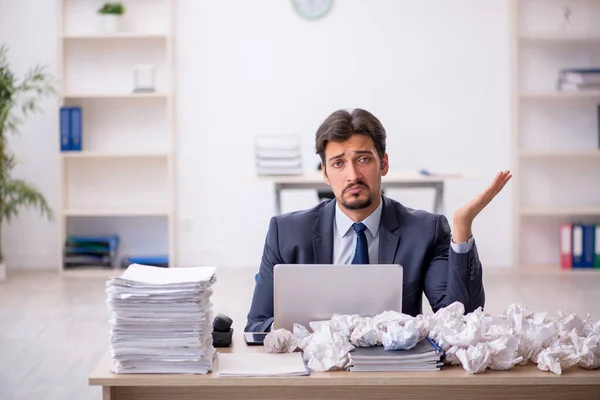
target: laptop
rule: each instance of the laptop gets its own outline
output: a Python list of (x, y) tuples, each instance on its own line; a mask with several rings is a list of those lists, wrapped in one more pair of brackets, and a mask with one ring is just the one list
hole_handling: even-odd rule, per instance
[(276, 264), (274, 268), (274, 319), (272, 330), (281, 328), (293, 331), (294, 322), (303, 325), (310, 330), (309, 322), (329, 320), (335, 314), (357, 314), (363, 316), (373, 316), (386, 311), (402, 311), (403, 267), (397, 264), (340, 265), (330, 264)]

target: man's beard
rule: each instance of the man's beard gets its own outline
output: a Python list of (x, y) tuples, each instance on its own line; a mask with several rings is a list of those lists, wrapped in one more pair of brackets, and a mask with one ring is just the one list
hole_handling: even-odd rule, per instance
[(343, 194), (349, 189), (354, 186), (359, 185), (363, 186), (363, 190), (367, 191), (371, 188), (363, 182), (359, 180), (359, 181), (351, 184), (347, 186), (344, 190), (340, 199), (340, 203), (348, 210), (359, 210), (367, 208), (373, 204), (372, 196), (367, 192), (368, 196), (366, 199), (362, 200), (355, 198), (349, 201), (344, 199)]
[(354, 201), (347, 201), (343, 199), (340, 202), (346, 209), (351, 210), (358, 210), (367, 208), (372, 205), (373, 201), (371, 197), (369, 197), (363, 200), (358, 199), (354, 199)]

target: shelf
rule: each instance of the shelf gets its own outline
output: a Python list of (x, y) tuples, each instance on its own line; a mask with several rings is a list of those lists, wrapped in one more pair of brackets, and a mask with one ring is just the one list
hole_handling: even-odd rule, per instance
[(103, 93), (68, 93), (63, 95), (64, 98), (79, 99), (123, 99), (146, 98), (166, 98), (168, 95), (165, 93)]
[(584, 157), (589, 158), (597, 157), (600, 158), (600, 148), (595, 149), (584, 149), (562, 150), (522, 150), (519, 155), (523, 158), (580, 158)]
[(566, 269), (557, 264), (535, 264), (531, 265), (523, 265), (518, 268), (513, 269), (518, 271), (520, 273), (524, 272), (527, 273), (538, 274), (542, 273), (545, 274), (549, 273), (558, 274), (571, 274), (575, 273), (580, 274), (600, 274), (600, 268), (570, 268)]
[(74, 277), (109, 278), (115, 276), (119, 276), (125, 271), (124, 269), (99, 267), (90, 266), (83, 268), (65, 268), (63, 266), (60, 270), (65, 276)]
[(92, 33), (88, 34), (71, 34), (67, 33), (62, 35), (62, 39), (77, 40), (103, 40), (126, 39), (167, 39), (168, 35), (164, 33), (143, 33), (125, 32), (120, 33), (106, 34), (102, 33), (96, 34)]
[(520, 214), (524, 216), (600, 216), (600, 206), (595, 206), (592, 205), (588, 206), (524, 206), (520, 207)]
[(168, 210), (159, 208), (135, 208), (113, 209), (102, 209), (97, 208), (93, 209), (69, 209), (63, 210), (64, 216), (79, 216), (83, 217), (106, 216), (169, 216), (170, 212)]
[(113, 152), (91, 151), (74, 151), (70, 152), (64, 151), (66, 152), (61, 152), (61, 157), (65, 159), (82, 159), (89, 158), (93, 159), (106, 158), (168, 158), (169, 153), (164, 151), (157, 151), (137, 152), (133, 151), (129, 152)]
[(555, 34), (549, 33), (547, 34), (521, 34), (518, 36), (519, 40), (526, 41), (545, 42), (568, 43), (593, 43), (600, 42), (600, 35), (587, 36), (565, 35)]
[(570, 92), (568, 91), (562, 92), (558, 91), (536, 92), (523, 92), (518, 95), (522, 98), (552, 99), (569, 98), (587, 98), (600, 97), (600, 91), (596, 90), (591, 90), (587, 91), (574, 91)]

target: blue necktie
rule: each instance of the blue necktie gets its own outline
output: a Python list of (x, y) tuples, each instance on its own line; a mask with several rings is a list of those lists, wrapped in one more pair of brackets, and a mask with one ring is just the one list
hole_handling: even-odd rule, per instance
[(355, 254), (351, 264), (369, 264), (369, 258), (367, 238), (365, 233), (366, 227), (363, 223), (354, 223), (353, 226), (357, 236), (357, 237)]

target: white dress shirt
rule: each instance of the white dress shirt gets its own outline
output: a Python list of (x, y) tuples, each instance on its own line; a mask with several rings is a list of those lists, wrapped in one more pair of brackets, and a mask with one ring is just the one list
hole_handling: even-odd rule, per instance
[[(335, 216), (334, 223), (334, 251), (333, 264), (351, 264), (354, 257), (356, 246), (356, 233), (353, 228), (354, 221), (347, 216), (339, 207), (339, 203), (336, 202)], [(383, 201), (381, 201), (377, 209), (361, 222), (367, 227), (365, 233), (368, 243), (369, 263), (374, 264), (378, 263), (379, 238), (379, 228)]]
[[(355, 232), (353, 228), (354, 221), (349, 218), (340, 208), (336, 200), (335, 216), (334, 221), (333, 234), (334, 238), (333, 243), (333, 264), (351, 264), (354, 257), (357, 241)], [(367, 228), (365, 232), (368, 244), (369, 260), (369, 264), (377, 264), (379, 252), (379, 230), (383, 201), (381, 201), (378, 207), (366, 218), (362, 222)], [(466, 253), (472, 249), (473, 245), (473, 236), (467, 242), (459, 243), (450, 242), (452, 249), (457, 253)]]

